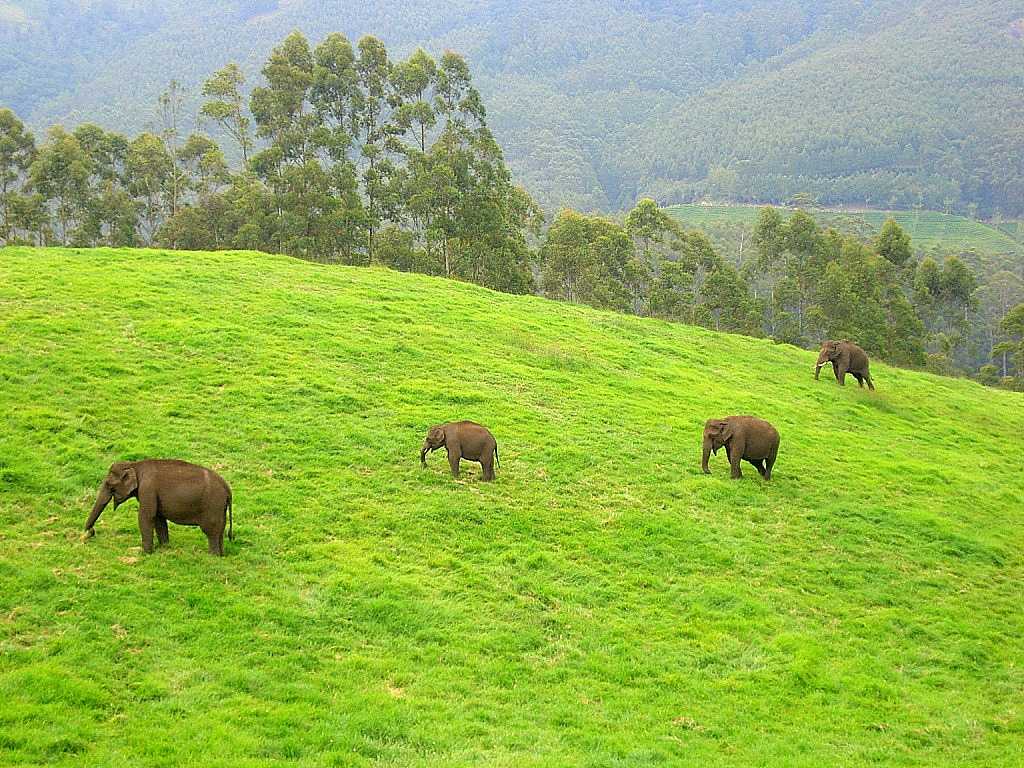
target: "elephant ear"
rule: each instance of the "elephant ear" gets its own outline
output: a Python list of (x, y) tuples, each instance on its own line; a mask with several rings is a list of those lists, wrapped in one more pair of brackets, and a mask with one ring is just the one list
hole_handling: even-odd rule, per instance
[(731, 422), (723, 421), (721, 431), (721, 438), (723, 442), (730, 440), (734, 434), (734, 428)]
[(137, 473), (134, 467), (128, 466), (121, 472), (119, 484), (126, 494), (134, 492), (138, 487)]

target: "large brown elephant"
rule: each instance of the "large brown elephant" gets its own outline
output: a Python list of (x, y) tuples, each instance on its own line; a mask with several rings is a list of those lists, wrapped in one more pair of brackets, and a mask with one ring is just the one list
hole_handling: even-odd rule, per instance
[(838, 341), (828, 340), (823, 342), (815, 368), (815, 379), (818, 380), (821, 368), (827, 363), (831, 363), (837, 382), (841, 385), (845, 386), (845, 376), (848, 372), (856, 379), (861, 388), (866, 380), (870, 391), (875, 389), (869, 371), (869, 361), (866, 352), (856, 344), (847, 340)]
[(139, 499), (138, 518), (144, 552), (153, 552), (153, 534), (155, 529), (160, 545), (169, 542), (167, 522), (172, 521), (179, 524), (199, 526), (208, 538), (210, 553), (223, 557), (223, 534), (227, 526), (229, 539), (233, 539), (232, 494), (227, 482), (214, 471), (198, 465), (176, 460), (144, 460), (132, 462), (117, 462), (112, 464), (99, 490), (97, 499), (85, 527), (85, 537), (95, 536), (94, 524), (112, 498), (115, 508), (131, 497)]
[(434, 426), (430, 428), (421, 450), (421, 465), (426, 468), (426, 455), (442, 446), (446, 448), (452, 475), (458, 479), (460, 472), (460, 460), (464, 459), (480, 462), (483, 471), (482, 479), (486, 481), (494, 481), (494, 463), (498, 456), (498, 450), (496, 440), (488, 429), (471, 421), (458, 421)]
[(776, 460), (780, 439), (778, 431), (767, 421), (751, 416), (730, 416), (722, 419), (710, 419), (706, 422), (703, 435), (702, 469), (705, 474), (710, 474), (708, 460), (713, 451), (717, 456), (717, 450), (724, 447), (731, 466), (731, 479), (741, 479), (740, 461), (744, 460), (753, 465), (766, 480), (770, 480), (773, 466)]

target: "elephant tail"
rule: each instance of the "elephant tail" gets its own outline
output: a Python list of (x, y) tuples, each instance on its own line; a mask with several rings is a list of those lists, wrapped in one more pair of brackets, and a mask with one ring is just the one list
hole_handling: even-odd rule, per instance
[(227, 505), (227, 509), (229, 520), (229, 527), (228, 536), (229, 540), (233, 541), (233, 522), (232, 499), (230, 490), (229, 488), (228, 494)]
[(495, 442), (495, 457), (498, 468), (500, 468), (500, 458), (498, 452), (498, 446), (496, 440)]

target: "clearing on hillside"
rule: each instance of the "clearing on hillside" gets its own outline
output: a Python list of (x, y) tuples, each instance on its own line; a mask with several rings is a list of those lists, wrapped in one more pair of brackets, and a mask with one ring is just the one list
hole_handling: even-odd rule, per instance
[[(1011, 766), (1024, 762), (1024, 546), (1021, 455), (1022, 396), (871, 362), (876, 393), (813, 378), (813, 351), (379, 269), (328, 267), (264, 254), (0, 249), (0, 662), (0, 761), (3, 765), (408, 766)], [(169, 545), (142, 556), (134, 500), (104, 513), (90, 542), (78, 538), (100, 482), (113, 459), (183, 458), (218, 470), (234, 490), (234, 538), (222, 559), (207, 555), (200, 530), (171, 525)], [(749, 412), (773, 422), (782, 447), (769, 484), (749, 467), (733, 482), (721, 451), (702, 476), (699, 444), (705, 418)], [(496, 483), (483, 483), (474, 464), (455, 482), (442, 459), (421, 470), (418, 455), (428, 425), (458, 418), (487, 424), (502, 447)]]

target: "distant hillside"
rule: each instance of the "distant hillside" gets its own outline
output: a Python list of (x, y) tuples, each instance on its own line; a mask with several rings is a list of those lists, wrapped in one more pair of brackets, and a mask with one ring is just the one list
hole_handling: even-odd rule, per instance
[[(779, 344), (380, 269), (325, 266), (267, 254), (0, 248), (0, 752), (4, 766), (345, 766), (353, 768), (795, 766), (989, 767), (1017, 765), (1023, 748), (1024, 505), (1019, 462), (1011, 450), (1024, 430), (1022, 395), (871, 363), (876, 393), (813, 378), (814, 353)], [(198, 529), (170, 525), (170, 544), (141, 554), (135, 500), (105, 511), (88, 543), (78, 537), (110, 461), (146, 457), (182, 457), (215, 468), (233, 485), (235, 538), (223, 559), (209, 557)], [(729, 481), (724, 451), (700, 474), (700, 436), (706, 417), (756, 413), (777, 424), (783, 440), (773, 479), (765, 484), (748, 465), (741, 480)], [(465, 417), (490, 425), (501, 449), (496, 483), (481, 483), (475, 464), (454, 482), (441, 451), (421, 470), (417, 453), (429, 425)]]
[[(938, 249), (945, 252), (976, 251), (993, 263), (1009, 267), (1015, 272), (1024, 275), (1024, 241), (1017, 239), (1017, 233), (1022, 231), (1016, 222), (994, 225), (960, 216), (933, 211), (855, 210), (833, 210), (813, 209), (809, 212), (822, 224), (830, 225), (841, 231), (860, 235), (865, 238), (874, 237), (888, 217), (894, 218), (912, 239), (913, 246), (920, 250)], [(702, 229), (721, 245), (734, 239), (737, 226), (752, 230), (756, 223), (760, 205), (723, 205), (689, 204), (671, 206), (665, 209), (671, 216), (687, 226)]]
[(466, 53), (492, 113), (490, 121), (520, 181), (549, 208), (620, 209), (648, 194), (667, 204), (703, 197), (782, 202), (797, 191), (812, 194), (823, 204), (855, 203), (877, 207), (979, 208), (984, 213), (1019, 214), (1024, 206), (1024, 21), (1020, 0), (965, 3), (955, 0), (726, 0), (699, 2), (592, 0), (583, 3), (430, 1), (355, 3), (338, 0), (231, 0), (227, 2), (4, 0), (0, 4), (0, 103), (12, 107), (39, 130), (54, 122), (98, 121), (109, 128), (138, 129), (153, 121), (152, 106), (170, 78), (178, 78), (196, 95), (203, 79), (230, 59), (239, 60), (252, 78), (274, 44), (297, 27), (316, 40), (331, 31), (377, 35), (403, 56), (419, 44), (436, 53), (447, 46)]

